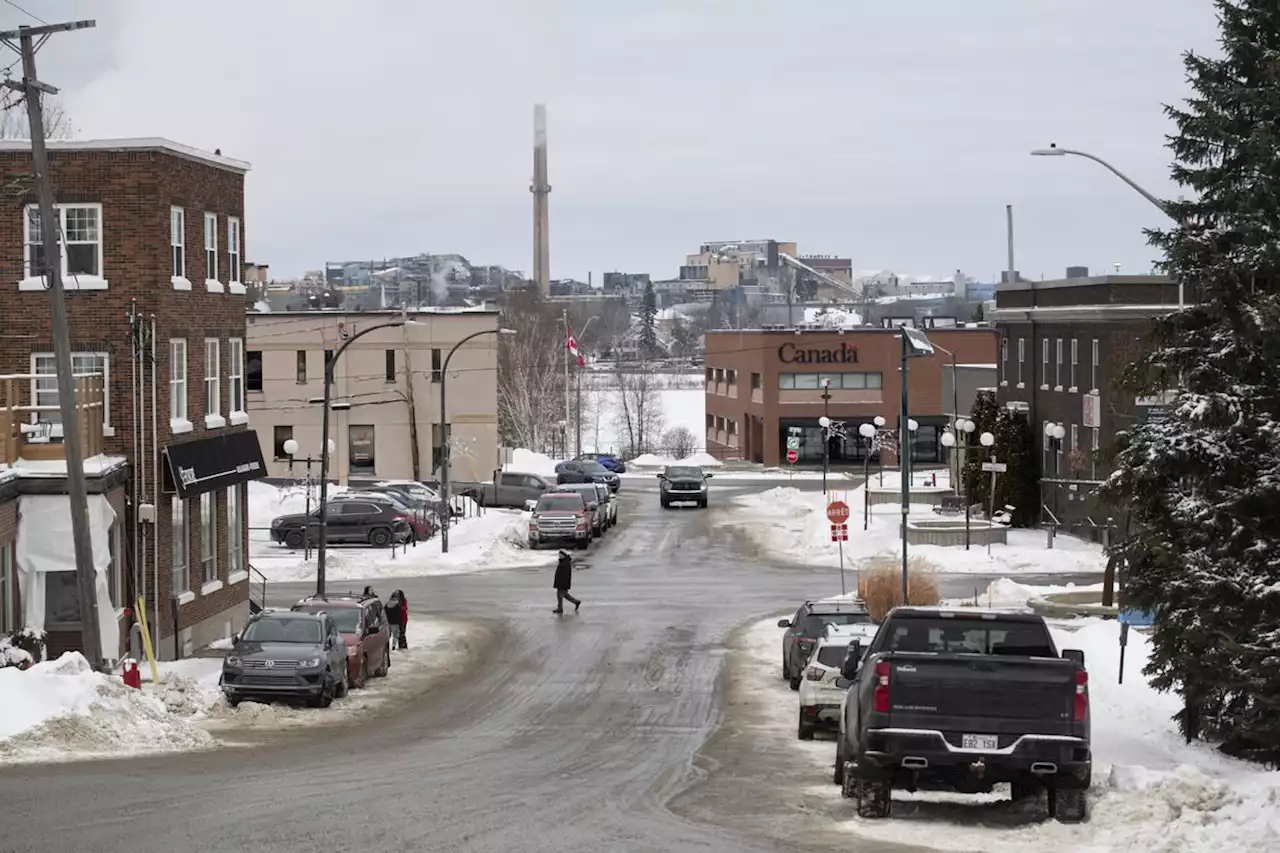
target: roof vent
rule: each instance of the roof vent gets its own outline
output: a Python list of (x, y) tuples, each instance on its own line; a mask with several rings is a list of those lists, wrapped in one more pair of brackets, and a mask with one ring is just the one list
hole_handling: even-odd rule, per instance
[(1089, 277), (1089, 268), (1086, 266), (1070, 266), (1066, 268), (1066, 278), (1070, 279), (1079, 278), (1085, 278)]

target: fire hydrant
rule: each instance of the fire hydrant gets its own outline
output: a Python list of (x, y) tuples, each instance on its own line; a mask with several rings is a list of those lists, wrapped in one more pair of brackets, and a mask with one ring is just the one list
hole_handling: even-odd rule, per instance
[(136, 689), (141, 689), (141, 673), (137, 661), (127, 658), (122, 661), (122, 677), (125, 685)]

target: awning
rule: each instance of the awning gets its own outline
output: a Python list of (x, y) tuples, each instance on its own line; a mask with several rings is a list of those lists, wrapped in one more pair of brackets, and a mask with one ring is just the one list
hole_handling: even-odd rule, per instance
[(165, 451), (169, 462), (166, 472), (166, 491), (177, 493), (180, 498), (185, 499), (268, 476), (258, 437), (253, 429), (246, 429), (209, 438), (168, 445)]

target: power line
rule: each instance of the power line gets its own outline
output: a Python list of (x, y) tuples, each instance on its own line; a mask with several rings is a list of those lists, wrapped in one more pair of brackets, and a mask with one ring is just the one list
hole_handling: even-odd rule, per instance
[(48, 21), (43, 19), (21, 6), (13, 0), (3, 0), (3, 2), (17, 10), (27, 15), (41, 24), (48, 25)]

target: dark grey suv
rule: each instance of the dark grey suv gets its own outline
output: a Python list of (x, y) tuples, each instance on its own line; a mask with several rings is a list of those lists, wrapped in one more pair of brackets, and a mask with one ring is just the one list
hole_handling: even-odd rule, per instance
[(345, 696), (349, 688), (346, 645), (333, 619), (326, 612), (310, 613), (268, 610), (252, 616), (243, 633), (235, 636), (233, 648), (225, 657), (220, 685), (229, 704), (234, 707), (244, 700), (305, 699), (314, 707), (328, 707), (335, 697)]
[(825, 601), (807, 601), (801, 605), (793, 618), (779, 621), (778, 627), (787, 629), (782, 641), (782, 677), (794, 691), (799, 689), (805, 666), (818, 640), (823, 634), (827, 625), (869, 624), (873, 621), (868, 613), (865, 603), (859, 600), (829, 600)]

